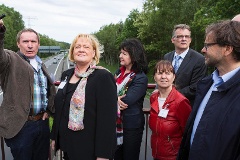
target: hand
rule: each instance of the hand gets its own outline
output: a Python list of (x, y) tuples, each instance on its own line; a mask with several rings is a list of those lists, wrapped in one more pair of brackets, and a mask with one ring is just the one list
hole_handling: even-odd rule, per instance
[(2, 19), (0, 19), (0, 26), (1, 28), (4, 24)]
[(119, 110), (124, 110), (128, 108), (128, 107), (129, 106), (120, 99), (124, 97), (127, 95), (121, 95), (123, 96), (119, 96), (118, 99), (118, 104)]
[(54, 150), (55, 150), (55, 140), (52, 140), (51, 143), (51, 149)]
[(46, 120), (45, 119), (49, 118), (48, 114), (49, 113), (45, 112), (42, 118), (42, 120)]

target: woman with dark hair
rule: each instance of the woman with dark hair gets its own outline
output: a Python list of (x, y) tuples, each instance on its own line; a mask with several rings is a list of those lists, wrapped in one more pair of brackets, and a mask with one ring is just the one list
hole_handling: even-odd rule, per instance
[(176, 89), (173, 84), (175, 77), (175, 73), (172, 65), (170, 61), (162, 60), (156, 64), (154, 71), (154, 79), (158, 87), (157, 91), (154, 91), (150, 98), (151, 107), (149, 121), (149, 126), (152, 131), (151, 140), (152, 155), (155, 160), (176, 160), (176, 158), (180, 145), (187, 120), (191, 111), (190, 101), (180, 93)]
[[(148, 80), (146, 75), (147, 71), (147, 62), (144, 47), (138, 39), (126, 39), (120, 46), (120, 55), (119, 55), (121, 67), (117, 71), (115, 75), (117, 87), (118, 99), (118, 110), (119, 108), (118, 116), (119, 118), (117, 123), (118, 148), (115, 154), (114, 160), (138, 160), (139, 158), (140, 149), (144, 127), (144, 122), (143, 103), (147, 88)], [(119, 128), (121, 121), (123, 129)]]

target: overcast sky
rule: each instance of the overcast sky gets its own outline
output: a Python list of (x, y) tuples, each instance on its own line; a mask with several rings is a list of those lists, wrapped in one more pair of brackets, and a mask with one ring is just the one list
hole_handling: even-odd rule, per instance
[(22, 15), (26, 26), (34, 29), (41, 34), (46, 35), (58, 41), (62, 41), (66, 42), (71, 43), (77, 34), (82, 33), (91, 33), (99, 31), (100, 27), (107, 25), (112, 23), (115, 24), (122, 20), (123, 21), (125, 20), (133, 9), (137, 9), (140, 11), (142, 10), (143, 0), (3, 0), (3, 4), (8, 7), (13, 8), (17, 11)]

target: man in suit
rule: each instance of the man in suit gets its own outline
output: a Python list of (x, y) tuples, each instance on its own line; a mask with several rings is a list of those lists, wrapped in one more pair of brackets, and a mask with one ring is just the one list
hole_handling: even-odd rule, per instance
[(175, 83), (176, 87), (180, 93), (181, 93), (187, 98), (188, 98), (191, 103), (191, 105), (193, 105), (195, 97), (196, 88), (197, 82), (201, 79), (206, 76), (207, 72), (207, 68), (205, 64), (204, 63), (204, 56), (196, 51), (190, 48), (189, 48), (191, 41), (191, 31), (189, 26), (185, 24), (177, 24), (179, 25), (175, 25), (173, 31), (171, 40), (175, 47), (175, 50), (164, 55), (164, 59), (167, 60), (171, 61), (175, 71), (176, 76)]
[(206, 29), (206, 36), (204, 46), (201, 50), (205, 57), (205, 64), (216, 68), (216, 70), (210, 75), (200, 80), (197, 86), (197, 90), (195, 102), (187, 123), (179, 151), (178, 160), (240, 160), (240, 123), (239, 119), (240, 107), (239, 108), (240, 91), (240, 22), (227, 20), (228, 21), (223, 21), (210, 25)]

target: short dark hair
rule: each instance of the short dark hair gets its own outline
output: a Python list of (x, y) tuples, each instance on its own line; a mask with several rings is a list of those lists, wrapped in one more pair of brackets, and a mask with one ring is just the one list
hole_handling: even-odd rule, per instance
[(216, 23), (214, 23), (210, 25), (206, 28), (206, 35), (211, 34), (213, 35), (213, 39), (215, 42), (216, 43), (221, 46), (232, 46), (233, 48), (233, 57), (238, 61), (240, 61), (240, 22), (236, 21), (226, 20), (222, 21), (220, 21)]
[(147, 73), (148, 69), (148, 65), (146, 57), (146, 55), (144, 47), (140, 41), (141, 40), (139, 40), (135, 38), (130, 38), (132, 39), (127, 39), (122, 42), (119, 48), (120, 50), (122, 49), (127, 52), (129, 53), (131, 60), (133, 65), (131, 69), (136, 73), (143, 71), (145, 73)]
[(27, 32), (32, 32), (36, 34), (38, 39), (38, 43), (40, 43), (40, 37), (38, 33), (34, 30), (30, 28), (24, 28), (26, 29), (22, 29), (22, 30), (18, 32), (16, 39), (16, 40), (19, 44), (20, 41), (20, 37), (22, 33)]
[(167, 72), (165, 71), (172, 72), (175, 76), (175, 72), (171, 62), (167, 60), (161, 60), (157, 62), (154, 69), (153, 76), (159, 71), (160, 71)]

